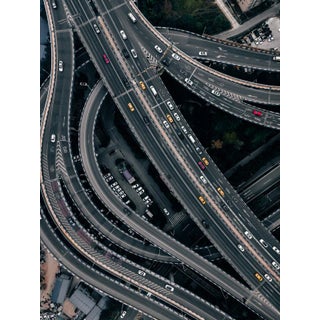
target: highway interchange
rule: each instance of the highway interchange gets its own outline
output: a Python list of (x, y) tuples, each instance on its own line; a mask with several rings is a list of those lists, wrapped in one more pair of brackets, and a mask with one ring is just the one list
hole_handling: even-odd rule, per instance
[[(254, 120), (251, 107), (243, 102), (243, 96), (253, 91), (259, 102), (279, 103), (277, 89), (267, 90), (267, 96), (264, 89), (250, 88), (235, 81), (208, 74), (204, 67), (193, 67), (194, 59), (174, 48), (166, 47), (166, 42), (147, 24), (142, 23), (142, 19), (134, 24), (127, 17), (128, 12), (134, 12), (138, 20), (137, 12), (131, 2), (105, 1), (94, 1), (95, 9), (88, 2), (61, 1), (55, 11), (45, 2), (51, 32), (52, 54), (52, 71), (41, 126), (41, 189), (47, 210), (41, 222), (41, 239), (62, 264), (89, 284), (146, 313), (160, 319), (182, 318), (182, 314), (197, 319), (233, 319), (221, 311), (175, 284), (141, 267), (134, 267), (134, 263), (120, 255), (121, 265), (112, 262), (110, 249), (100, 245), (104, 254), (97, 253), (97, 240), (80, 225), (61, 191), (65, 187), (80, 211), (97, 231), (111, 242), (140, 256), (167, 262), (181, 262), (224, 290), (259, 315), (267, 319), (279, 318), (279, 272), (271, 263), (279, 265), (278, 242), (257, 218), (230, 184), (203, 148), (181, 114), (160, 78), (158, 71), (164, 67), (161, 63), (164, 57), (155, 51), (154, 45), (159, 44), (167, 54), (178, 53), (181, 60), (171, 59), (167, 72), (184, 85), (189, 86), (182, 80), (192, 72), (193, 83), (203, 87), (198, 92), (203, 98), (235, 115), (271, 128), (278, 128), (279, 114), (265, 111), (264, 120)], [(97, 115), (102, 102), (106, 95), (110, 95), (142, 148), (162, 177), (164, 182), (208, 239), (247, 283), (248, 288), (218, 268), (210, 262), (143, 219), (116, 197), (106, 182), (97, 161), (94, 146), (94, 131)], [(153, 245), (147, 246), (108, 221), (83, 189), (73, 158), (70, 137), (70, 111), (74, 83), (75, 61), (73, 38), (74, 30), (80, 38), (102, 80), (96, 84), (82, 111), (79, 127), (79, 153), (84, 174), (96, 197), (120, 221)], [(96, 270), (80, 270), (76, 268), (71, 255), (61, 254), (62, 248), (56, 249), (53, 232), (49, 227), (49, 221), (56, 224), (60, 237), (64, 237), (80, 254), (99, 268), (137, 289), (126, 294), (112, 285), (97, 285)], [(209, 162), (204, 175), (197, 165), (198, 153), (193, 142), (186, 137), (182, 140), (178, 134), (182, 125), (191, 134)], [(168, 100), (172, 103), (181, 120), (174, 117), (174, 122), (167, 128), (162, 125), (166, 119)], [(211, 91), (214, 87), (206, 82), (209, 77), (220, 86), (221, 95), (212, 97)], [(134, 47), (138, 57), (127, 59), (120, 53), (124, 45), (129, 52)], [(158, 301), (141, 294), (141, 290), (150, 292), (167, 306), (160, 311)], [(258, 282), (254, 274), (269, 274), (273, 280)], [(118, 32), (125, 29), (128, 39), (124, 40)], [(58, 61), (63, 61), (63, 72), (58, 72)], [(138, 84), (142, 80), (148, 89), (142, 90)], [(128, 108), (129, 101), (136, 107), (133, 113)], [(165, 288), (166, 283), (175, 289), (172, 293)], [(93, 28), (92, 23), (99, 25), (100, 34)], [(151, 84), (156, 88), (156, 95), (149, 89)], [(197, 198), (201, 195), (207, 203), (203, 204)], [(108, 55), (109, 64), (102, 58), (103, 54)], [(138, 274), (136, 270), (142, 270), (147, 276)], [(223, 196), (218, 191), (218, 186), (224, 190)], [(205, 175), (206, 183), (198, 178)], [(70, 216), (74, 222), (76, 226), (70, 225)], [(132, 296), (141, 302), (133, 303)], [(244, 248), (244, 252), (239, 251), (239, 244)], [(228, 110), (227, 105), (232, 105), (232, 112)], [(50, 141), (53, 133), (56, 141)], [(244, 233), (250, 230), (250, 238)], [(206, 227), (203, 220), (211, 227)]]

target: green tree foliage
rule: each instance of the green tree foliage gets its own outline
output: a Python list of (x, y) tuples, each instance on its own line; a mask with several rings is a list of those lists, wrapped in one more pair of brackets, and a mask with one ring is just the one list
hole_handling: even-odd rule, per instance
[(150, 21), (155, 26), (175, 27), (201, 34), (204, 32), (208, 34), (217, 34), (232, 27), (229, 22), (214, 3), (210, 1), (200, 0), (139, 0), (139, 7), (144, 14)]

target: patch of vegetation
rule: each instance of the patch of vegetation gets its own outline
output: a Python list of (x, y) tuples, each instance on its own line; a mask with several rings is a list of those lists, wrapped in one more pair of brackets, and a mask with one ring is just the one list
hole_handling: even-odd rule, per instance
[(207, 34), (216, 34), (231, 28), (231, 26), (229, 22), (221, 12), (219, 8), (215, 5), (213, 1), (197, 0), (139, 0), (139, 8), (154, 26), (174, 27), (194, 32), (200, 34), (204, 32)]

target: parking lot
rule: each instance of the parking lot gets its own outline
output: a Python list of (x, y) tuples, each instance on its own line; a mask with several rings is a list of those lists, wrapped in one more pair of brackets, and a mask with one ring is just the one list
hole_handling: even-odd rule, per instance
[(257, 44), (254, 42), (251, 43), (251, 46), (263, 49), (267, 49), (267, 50), (271, 49), (275, 49), (280, 51), (280, 19), (277, 17), (272, 17), (267, 20), (266, 23), (269, 27), (272, 34), (273, 40), (269, 41), (266, 39), (261, 43)]

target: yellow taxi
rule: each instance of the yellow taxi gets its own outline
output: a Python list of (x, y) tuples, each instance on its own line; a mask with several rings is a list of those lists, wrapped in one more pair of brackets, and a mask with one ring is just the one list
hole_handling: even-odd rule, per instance
[(128, 103), (128, 106), (131, 112), (133, 112), (135, 110), (133, 105), (130, 101), (130, 103)]
[(206, 203), (206, 202), (203, 196), (199, 196), (198, 198), (203, 205)]
[(257, 271), (255, 274), (255, 276), (258, 280), (260, 283), (263, 279), (263, 278)]
[(209, 161), (204, 157), (203, 156), (202, 161), (207, 167), (209, 165)]
[(224, 191), (219, 187), (218, 186), (217, 190), (222, 197), (224, 197)]
[(171, 115), (169, 114), (166, 115), (166, 116), (169, 122), (171, 123), (175, 122), (174, 121)]
[(139, 84), (142, 90), (146, 90), (146, 88), (145, 84), (141, 81), (139, 81)]

